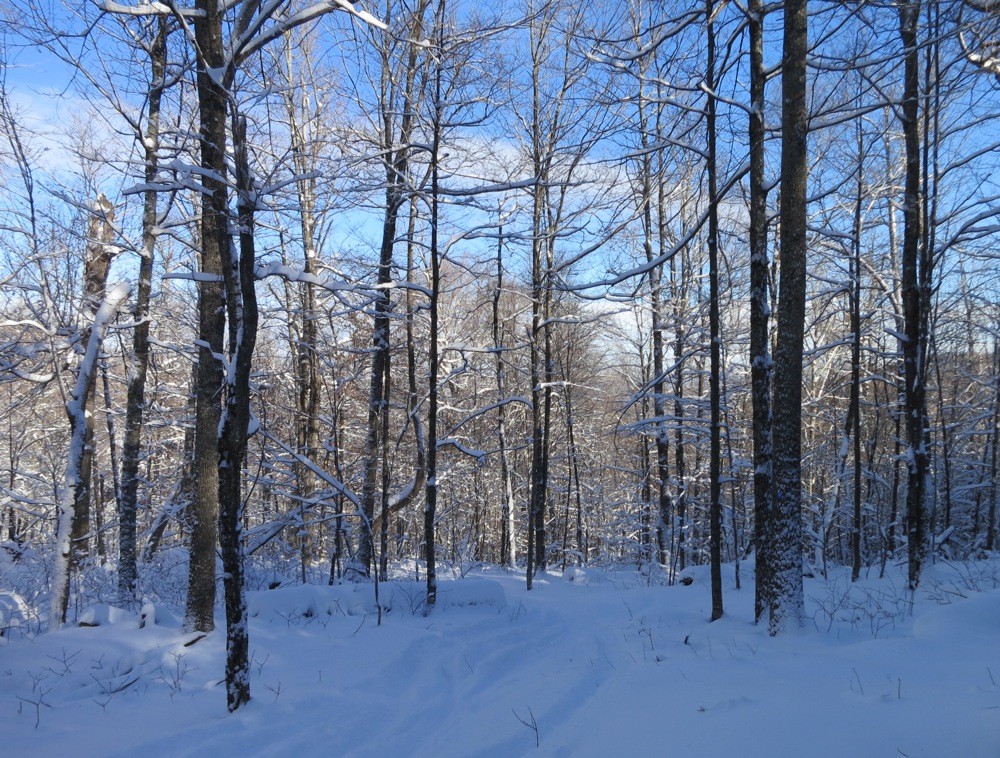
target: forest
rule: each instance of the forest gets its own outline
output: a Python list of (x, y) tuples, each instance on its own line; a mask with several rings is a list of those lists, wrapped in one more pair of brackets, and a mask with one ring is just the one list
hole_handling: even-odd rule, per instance
[(354, 5), (346, 0), (6, 0), (0, 66), (0, 579), (1, 621), (14, 609), (36, 633), (76, 622), (95, 601), (137, 613), (146, 601), (176, 606), (186, 632), (213, 632), (217, 606), (225, 612), (227, 705), (234, 711), (251, 697), (246, 591), (282, 585), (378, 584), (402, 577), (422, 583), (421, 612), (434, 612), (439, 576), (488, 565), (519, 574), (527, 590), (555, 572), (629, 568), (651, 585), (676, 585), (705, 568), (713, 620), (725, 615), (724, 586), (754, 585), (754, 618), (777, 636), (802, 622), (804, 579), (846, 571), (852, 581), (902, 567), (911, 594), (931, 562), (983, 560), (996, 554), (1000, 435), (1000, 290), (995, 255), (1000, 229), (1000, 8), (991, 0), (722, 2), (385, 0)]

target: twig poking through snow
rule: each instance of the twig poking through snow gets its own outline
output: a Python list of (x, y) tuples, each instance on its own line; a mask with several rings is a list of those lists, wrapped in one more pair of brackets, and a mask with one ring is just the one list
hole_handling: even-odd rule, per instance
[(536, 748), (540, 747), (539, 729), (533, 713), (530, 708), (528, 709), (530, 721), (527, 721), (520, 716), (517, 712), (512, 709), (512, 712), (518, 720), (525, 726), (532, 729), (534, 731), (536, 743)]

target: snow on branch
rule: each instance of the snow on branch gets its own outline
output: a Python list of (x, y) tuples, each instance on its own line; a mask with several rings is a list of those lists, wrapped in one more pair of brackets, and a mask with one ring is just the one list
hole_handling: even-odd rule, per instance
[(276, 9), (280, 2), (269, 3), (265, 10), (259, 14), (254, 23), (248, 27), (247, 32), (233, 51), (233, 59), (237, 61), (245, 58), (261, 49), (270, 42), (282, 36), (294, 28), (317, 19), (329, 12), (339, 10), (347, 12), (361, 22), (386, 31), (388, 26), (366, 11), (358, 9), (349, 0), (323, 0), (295, 13), (264, 30), (261, 30), (263, 23)]
[(437, 449), (440, 450), (448, 447), (452, 447), (462, 453), (475, 459), (482, 464), (487, 455), (486, 451), (469, 448), (455, 438), (446, 438), (438, 440)]
[(463, 426), (473, 420), (493, 410), (512, 403), (520, 403), (531, 409), (531, 402), (530, 398), (519, 396), (511, 396), (474, 411), (463, 418), (451, 427), (445, 436), (450, 437), (454, 435)]
[(203, 12), (195, 9), (185, 9), (173, 8), (169, 5), (161, 2), (141, 3), (137, 5), (126, 5), (110, 0), (103, 0), (96, 5), (103, 12), (121, 15), (134, 16), (169, 15), (178, 15), (190, 18), (203, 16)]
[(332, 292), (353, 291), (359, 290), (359, 286), (342, 280), (337, 280), (307, 272), (303, 268), (279, 263), (257, 265), (255, 272), (255, 279), (262, 280), (268, 277), (277, 277), (292, 282), (300, 282), (310, 284)]
[(285, 454), (293, 458), (307, 468), (335, 491), (346, 497), (360, 513), (360, 498), (342, 482), (328, 473), (306, 456), (293, 449), (265, 429), (261, 429), (262, 434), (271, 442), (281, 449)]

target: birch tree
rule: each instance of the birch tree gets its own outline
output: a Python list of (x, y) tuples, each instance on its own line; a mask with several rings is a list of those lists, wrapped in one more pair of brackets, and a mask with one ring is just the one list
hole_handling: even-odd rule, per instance
[(76, 514), (84, 497), (89, 497), (89, 484), (86, 477), (88, 433), (89, 429), (87, 403), (88, 397), (92, 394), (100, 351), (111, 320), (130, 294), (129, 284), (119, 284), (109, 290), (93, 316), (93, 322), (88, 331), (85, 350), (78, 369), (76, 379), (66, 404), (66, 411), (70, 420), (71, 434), (64, 481), (57, 511), (56, 557), (51, 605), (50, 626), (56, 627), (65, 623), (68, 605), (70, 576), (73, 563), (74, 522), (78, 520)]

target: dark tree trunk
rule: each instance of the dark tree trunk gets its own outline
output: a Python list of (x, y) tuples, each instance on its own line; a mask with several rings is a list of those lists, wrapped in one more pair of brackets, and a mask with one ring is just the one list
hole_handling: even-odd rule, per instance
[(987, 511), (985, 549), (991, 553), (995, 548), (997, 525), (997, 499), (1000, 494), (1000, 470), (998, 470), (998, 446), (1000, 446), (1000, 336), (995, 336), (993, 350), (994, 379), (996, 396), (993, 410), (992, 427), (990, 445), (990, 474), (989, 503)]
[(924, 198), (922, 193), (920, 121), (920, 71), (918, 33), (920, 6), (919, 0), (901, 0), (899, 7), (900, 32), (904, 48), (904, 77), (901, 109), (906, 161), (903, 210), (904, 226), (901, 259), (901, 281), (904, 339), (902, 344), (904, 415), (907, 471), (906, 511), (908, 562), (908, 581), (911, 591), (917, 588), (927, 551), (926, 486), (929, 469), (929, 458), (926, 443), (926, 396), (925, 385), (927, 345), (927, 308), (930, 293), (925, 292), (924, 279), (929, 261), (921, 248)]
[[(669, 431), (666, 411), (662, 301), (663, 295), (663, 274), (661, 265), (650, 268), (648, 276), (649, 284), (653, 407), (657, 492), (656, 515), (657, 561), (664, 565), (667, 561), (667, 535), (670, 525), (672, 505), (669, 490)], [(653, 207), (653, 181), (657, 183), (658, 211), (663, 212), (664, 180), (655, 169), (651, 141), (661, 141), (661, 104), (655, 103), (655, 115), (651, 125), (648, 110), (652, 100), (647, 97), (644, 84), (640, 84), (637, 115), (640, 129), (640, 142), (642, 153), (640, 160), (640, 210), (643, 228), (643, 249), (647, 264), (652, 264), (654, 257), (654, 238), (659, 242), (659, 255), (664, 255), (663, 222), (658, 219), (654, 226)]]
[(853, 220), (852, 253), (850, 264), (850, 323), (852, 344), (851, 359), (851, 381), (845, 434), (853, 436), (853, 515), (851, 529), (852, 571), (852, 581), (858, 581), (862, 566), (862, 531), (863, 527), (862, 498), (862, 451), (860, 410), (861, 390), (861, 291), (861, 247), (863, 191), (863, 135), (859, 121), (858, 128), (858, 156), (856, 194)]
[(724, 614), (721, 569), (722, 531), (721, 474), (722, 453), (721, 446), (721, 345), (720, 322), (719, 259), (718, 243), (719, 239), (718, 200), (716, 154), (715, 43), (713, 0), (706, 0), (705, 10), (707, 22), (706, 130), (707, 134), (708, 226), (710, 366), (709, 382), (710, 408), (710, 566), (711, 573), (712, 621), (720, 619)]
[(782, 147), (780, 211), (781, 233), (777, 346), (775, 356), (772, 440), (773, 448), (773, 518), (768, 532), (773, 549), (758, 580), (765, 583), (764, 595), (769, 599), (769, 633), (774, 634), (800, 624), (803, 608), (801, 491), (801, 448), (802, 370), (806, 284), (807, 210), (806, 206), (808, 169), (806, 144), (808, 123), (806, 67), (808, 45), (807, 0), (789, 0), (784, 7), (784, 42), (782, 66)]
[[(124, 441), (122, 450), (121, 497), (119, 509), (119, 566), (118, 589), (120, 602), (129, 606), (136, 602), (137, 568), (136, 522), (138, 506), (139, 468), (141, 460), (142, 431), (145, 408), (145, 391), (150, 352), (149, 333), (149, 307), (152, 281), (157, 219), (157, 191), (150, 189), (144, 193), (142, 245), (136, 293), (132, 354), (128, 383)], [(158, 146), (160, 111), (165, 82), (168, 19), (161, 16), (154, 21), (156, 30), (149, 50), (151, 73), (144, 149), (145, 155), (144, 177), (147, 185), (154, 184), (158, 169)]]
[(226, 685), (228, 710), (234, 711), (250, 699), (247, 611), (244, 585), (243, 506), (242, 482), (250, 420), (250, 378), (258, 324), (254, 269), (255, 265), (253, 186), (246, 150), (246, 121), (241, 117), (234, 117), (233, 137), (236, 188), (238, 193), (239, 253), (233, 251), (224, 269), (227, 311), (229, 322), (228, 356), (232, 368), (226, 384), (225, 408), (219, 438), (219, 521), (227, 631)]
[[(685, 362), (683, 357), (686, 347), (687, 335), (684, 327), (682, 305), (687, 295), (687, 286), (684, 280), (686, 268), (683, 261), (678, 267), (675, 255), (670, 262), (670, 268), (674, 306), (675, 330), (673, 347), (675, 359), (673, 389), (675, 434), (674, 447), (675, 474), (678, 490), (675, 499), (674, 530), (676, 534), (676, 569), (685, 570), (688, 560), (687, 533), (687, 520), (688, 484), (684, 434), (685, 420)], [(660, 205), (661, 215), (667, 205), (661, 191)]]
[(496, 281), (492, 303), (492, 316), (493, 346), (496, 364), (495, 373), (499, 406), (497, 410), (497, 432), (500, 461), (501, 495), (501, 531), (500, 564), (512, 569), (516, 561), (516, 552), (514, 534), (514, 491), (507, 446), (506, 413), (506, 362), (504, 356), (504, 343), (500, 319), (500, 305), (504, 282), (503, 251), (503, 227), (501, 218), (498, 235), (496, 264), (497, 268)]
[[(756, 569), (757, 575), (768, 576), (768, 563), (773, 547), (769, 530), (774, 519), (772, 500), (771, 379), (771, 360), (769, 339), (770, 293), (769, 258), (767, 244), (767, 184), (765, 174), (765, 125), (764, 120), (766, 75), (763, 58), (763, 38), (764, 8), (761, 0), (749, 0), (751, 110), (749, 122), (750, 162), (750, 227), (749, 232), (750, 262), (750, 343), (753, 428), (754, 497)], [(772, 586), (767, 582), (757, 581), (755, 589), (755, 619), (759, 622), (773, 601), (767, 594)]]
[(195, 483), (194, 497), (190, 511), (191, 527), (190, 568), (185, 620), (186, 630), (213, 631), (216, 590), (216, 553), (219, 507), (219, 457), (218, 440), (223, 384), (223, 368), (217, 357), (223, 352), (226, 312), (223, 296), (223, 261), (230, 249), (226, 155), (227, 93), (217, 74), (225, 67), (221, 7), (210, 0), (197, 0), (196, 7), (200, 15), (195, 20), (195, 39), (198, 49), (197, 91), (199, 108), (201, 164), (205, 172), (202, 179), (200, 234), (202, 276), (199, 282), (198, 367), (196, 388), (195, 453), (194, 457)]
[(430, 258), (431, 268), (429, 306), (428, 393), (427, 428), (426, 490), (424, 510), (424, 534), (426, 569), (426, 602), (425, 613), (431, 612), (435, 606), (437, 597), (435, 521), (437, 508), (438, 396), (439, 347), (438, 342), (439, 315), (438, 311), (441, 275), (440, 268), (439, 229), (439, 169), (442, 122), (443, 117), (441, 97), (442, 87), (442, 58), (444, 54), (444, 15), (445, 0), (440, 0), (436, 22), (438, 26), (438, 45), (434, 75), (434, 114), (431, 156), (430, 239)]

